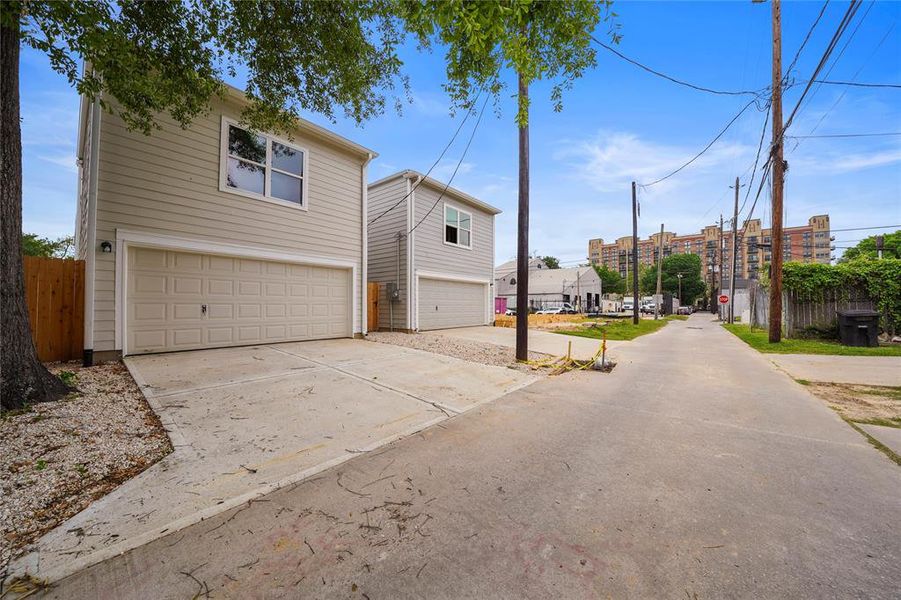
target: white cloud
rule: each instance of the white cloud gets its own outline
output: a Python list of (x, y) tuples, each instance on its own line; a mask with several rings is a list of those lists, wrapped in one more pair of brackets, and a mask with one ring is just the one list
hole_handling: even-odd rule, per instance
[[(680, 146), (659, 143), (641, 139), (637, 134), (626, 132), (601, 132), (592, 139), (580, 141), (564, 140), (559, 143), (564, 147), (554, 153), (553, 158), (567, 164), (576, 176), (600, 192), (614, 192), (628, 188), (632, 180), (641, 183), (657, 180), (683, 165), (698, 152), (698, 148), (690, 145)], [(727, 164), (733, 164), (736, 160), (750, 155), (750, 146), (732, 143), (720, 143), (713, 146), (685, 169), (693, 176)], [(658, 190), (682, 187), (691, 179), (680, 173), (681, 178), (660, 182)]]
[(440, 117), (447, 117), (450, 111), (449, 106), (444, 98), (436, 94), (425, 92), (412, 93), (412, 108), (424, 116)]

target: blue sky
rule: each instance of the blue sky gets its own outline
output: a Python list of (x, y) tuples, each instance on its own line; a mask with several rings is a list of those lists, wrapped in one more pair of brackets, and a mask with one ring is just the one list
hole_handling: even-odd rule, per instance
[[(586, 74), (564, 98), (563, 113), (552, 111), (547, 83), (532, 86), (531, 143), (531, 249), (570, 262), (585, 259), (589, 237), (613, 239), (630, 233), (630, 181), (649, 182), (673, 170), (702, 149), (748, 101), (744, 97), (712, 95), (684, 88), (647, 73), (600, 49), (597, 68)], [(770, 80), (770, 6), (744, 0), (733, 2), (615, 2), (623, 38), (617, 49), (634, 59), (680, 79), (717, 89), (759, 89)], [(885, 137), (789, 140), (785, 149), (790, 168), (786, 180), (786, 225), (804, 224), (812, 214), (829, 213), (833, 229), (901, 224), (901, 136)], [(63, 78), (52, 71), (41, 53), (23, 50), (21, 80), (23, 128), (24, 230), (53, 237), (73, 232), (76, 186), (75, 150), (78, 98)], [(444, 69), (442, 52), (419, 54), (411, 44), (402, 54), (415, 100), (399, 115), (392, 110), (360, 127), (342, 119), (333, 124), (315, 114), (305, 116), (381, 153), (369, 168), (372, 181), (405, 167), (425, 172), (450, 138), (461, 116), (452, 119), (442, 87)], [(665, 224), (668, 231), (691, 233), (731, 212), (731, 186), (736, 175), (749, 176), (765, 115), (752, 106), (702, 158), (665, 182), (642, 191), (639, 233), (643, 238)], [(453, 185), (503, 209), (497, 220), (496, 258), (498, 263), (515, 255), (517, 145), (512, 94), (500, 101), (498, 115), (487, 111)], [(901, 132), (901, 90), (822, 86), (813, 90), (787, 135)], [(842, 43), (858, 30), (832, 68), (829, 80), (901, 83), (901, 2), (864, 2)], [(822, 2), (783, 2), (783, 62), (787, 66), (821, 8)], [(849, 4), (832, 1), (795, 68), (798, 80), (808, 77)], [(433, 175), (446, 181), (456, 165), (475, 119), (471, 119)], [(836, 246), (851, 245), (869, 232), (838, 232)], [(769, 203), (764, 193), (753, 214), (769, 224)], [(803, 86), (788, 90), (784, 103), (787, 116)]]

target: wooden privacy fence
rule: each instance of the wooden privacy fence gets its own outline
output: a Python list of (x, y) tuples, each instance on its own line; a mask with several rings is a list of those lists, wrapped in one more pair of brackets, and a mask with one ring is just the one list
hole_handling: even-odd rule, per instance
[(875, 310), (875, 304), (862, 290), (852, 289), (836, 291), (831, 290), (825, 291), (819, 297), (809, 298), (792, 291), (786, 292), (784, 296), (783, 309), (783, 317), (787, 337), (793, 337), (806, 328), (828, 329), (834, 327), (837, 321), (837, 310)]
[(40, 361), (58, 361), (79, 359), (83, 356), (84, 323), (84, 261), (26, 256), (24, 262), (25, 290), (33, 341)]
[(367, 300), (368, 304), (367, 311), (367, 331), (378, 331), (379, 327), (379, 284), (376, 282), (369, 282), (367, 285)]

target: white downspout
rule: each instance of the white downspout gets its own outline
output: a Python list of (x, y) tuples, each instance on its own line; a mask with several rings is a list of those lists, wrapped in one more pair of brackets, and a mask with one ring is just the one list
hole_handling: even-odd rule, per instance
[(410, 300), (408, 303), (408, 316), (409, 330), (418, 332), (418, 280), (415, 275), (415, 231), (413, 231), (415, 219), (415, 190), (422, 179), (422, 175), (418, 175), (413, 183), (411, 192), (408, 200), (409, 204), (408, 217), (408, 230), (410, 233), (408, 237), (408, 247), (407, 272), (408, 280), (407, 284), (408, 288), (408, 296)]
[(94, 332), (95, 292), (95, 271), (97, 247), (96, 240), (98, 184), (99, 173), (100, 127), (101, 111), (98, 97), (90, 104), (91, 118), (89, 171), (88, 178), (87, 218), (87, 240), (85, 240), (85, 295), (84, 318), (84, 361), (88, 366), (93, 365)]
[(368, 332), (368, 165), (371, 161), (373, 157), (371, 153), (367, 153), (367, 158), (361, 167), (361, 195), (362, 217), (361, 231), (362, 239), (361, 291), (362, 307), (361, 310), (361, 335), (366, 336)]

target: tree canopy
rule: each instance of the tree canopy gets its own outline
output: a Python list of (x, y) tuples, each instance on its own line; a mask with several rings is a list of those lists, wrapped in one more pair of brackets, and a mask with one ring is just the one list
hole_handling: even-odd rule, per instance
[[(702, 277), (702, 266), (701, 259), (698, 255), (690, 254), (674, 254), (663, 259), (661, 283), (662, 292), (669, 292), (675, 296), (679, 296), (680, 283), (678, 275), (682, 273), (681, 286), (682, 296), (679, 301), (683, 304), (690, 304), (705, 294), (706, 285)], [(640, 288), (643, 293), (650, 294), (655, 294), (658, 264), (641, 271), (640, 278)]]
[[(246, 75), (246, 92), (251, 101), (243, 117), (254, 129), (286, 130), (303, 109), (334, 119), (336, 108), (358, 123), (382, 113), (387, 96), (399, 83), (405, 84), (396, 50), (404, 35), (391, 0), (331, 0), (327, 2), (245, 2), (238, 0), (186, 0), (182, 2), (131, 2), (110, 0), (97, 2), (16, 1), (3, 3), (2, 22), (21, 21), (21, 41), (48, 54), (53, 69), (66, 77), (79, 93), (100, 98), (104, 109), (118, 112), (129, 127), (148, 133), (155, 127), (158, 113), (168, 113), (184, 127), (209, 108), (210, 97), (224, 92), (223, 80), (227, 76)], [(81, 60), (91, 67), (82, 71)]]
[(67, 258), (72, 258), (74, 250), (74, 237), (70, 235), (58, 238), (54, 240), (40, 237), (36, 234), (23, 234), (22, 239), (22, 247), (24, 256)]
[[(862, 257), (871, 258), (875, 258), (878, 256), (877, 247), (877, 236), (874, 235), (862, 240), (853, 247), (846, 250), (840, 260), (844, 262)], [(901, 229), (892, 233), (888, 233), (882, 234), (883, 240), (883, 258), (901, 258)]]
[(542, 256), (544, 257), (539, 257), (547, 266), (548, 269), (560, 269), (559, 259), (553, 256)]
[(602, 289), (604, 293), (624, 293), (626, 285), (624, 278), (617, 272), (604, 265), (594, 265), (594, 268), (602, 282)]
[[(445, 89), (455, 107), (470, 108), (480, 93), (487, 92), (497, 98), (507, 88), (503, 78), (505, 68), (510, 68), (522, 77), (526, 85), (534, 81), (547, 80), (552, 82), (550, 98), (556, 111), (562, 110), (562, 96), (584, 72), (596, 66), (596, 50), (592, 45), (590, 35), (602, 21), (609, 24), (607, 33), (615, 43), (619, 40), (614, 14), (610, 9), (612, 2), (603, 0), (584, 0), (572, 2), (535, 2), (516, 0), (477, 1), (404, 0), (400, 3), (401, 17), (408, 30), (414, 34), (422, 47), (428, 49), (438, 43), (446, 48), (446, 78)], [(528, 99), (520, 97), (516, 121), (522, 125), (528, 121)]]

